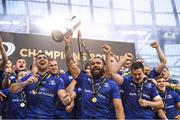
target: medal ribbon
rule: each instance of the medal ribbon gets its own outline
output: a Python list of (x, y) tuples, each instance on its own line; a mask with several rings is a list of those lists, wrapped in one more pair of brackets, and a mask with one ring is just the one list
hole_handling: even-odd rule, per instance
[(164, 105), (164, 109), (162, 110), (166, 111), (166, 103), (167, 95), (167, 91), (166, 91), (163, 97), (162, 97)]
[(39, 77), (38, 79), (39, 79), (37, 83), (36, 82), (36, 86), (34, 90), (37, 92), (42, 84), (43, 80), (44, 81), (51, 76), (50, 74), (46, 73), (42, 76), (42, 78)]
[(143, 83), (138, 85), (140, 85), (140, 90), (138, 89), (137, 84), (133, 83), (134, 88), (137, 96), (139, 98), (137, 99), (142, 99), (143, 93), (144, 81)]
[(25, 102), (25, 95), (24, 91), (20, 93), (21, 100), (19, 101), (21, 102)]
[(103, 80), (99, 85), (97, 89), (95, 89), (95, 83), (93, 79), (91, 79), (92, 87), (93, 97), (96, 97), (102, 87), (106, 80), (106, 78), (103, 78)]

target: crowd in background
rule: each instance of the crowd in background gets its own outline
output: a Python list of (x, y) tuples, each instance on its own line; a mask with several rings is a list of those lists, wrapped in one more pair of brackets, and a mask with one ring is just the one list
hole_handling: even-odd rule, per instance
[(57, 60), (50, 58), (44, 53), (39, 53), (33, 58), (33, 62), (29, 70), (27, 67), (25, 58), (20, 58), (13, 64), (7, 55), (4, 47), (0, 36), (0, 51), (2, 58), (0, 65), (0, 85), (1, 89), (0, 94), (1, 101), (0, 102), (0, 112), (2, 119), (180, 119), (180, 90), (179, 81), (170, 78), (170, 73), (166, 65), (167, 61), (165, 56), (158, 43), (155, 41), (150, 44), (152, 49), (156, 49), (159, 59), (159, 63), (152, 70), (145, 65), (143, 58), (135, 58), (131, 53), (127, 53), (119, 60), (117, 60), (110, 46), (105, 44), (102, 44), (101, 48), (105, 55), (105, 59), (99, 56), (96, 56), (90, 59), (83, 70), (80, 69), (79, 62), (77, 58), (73, 54), (72, 45), (71, 43), (72, 35), (64, 37), (66, 61), (68, 72), (58, 68), (62, 65)]

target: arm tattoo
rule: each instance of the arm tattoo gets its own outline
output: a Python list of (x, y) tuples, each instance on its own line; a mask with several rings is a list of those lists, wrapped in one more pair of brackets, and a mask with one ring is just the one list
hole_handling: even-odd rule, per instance
[(68, 66), (69, 63), (70, 65), (73, 60), (72, 49), (72, 48), (70, 43), (66, 43), (65, 48), (66, 62)]

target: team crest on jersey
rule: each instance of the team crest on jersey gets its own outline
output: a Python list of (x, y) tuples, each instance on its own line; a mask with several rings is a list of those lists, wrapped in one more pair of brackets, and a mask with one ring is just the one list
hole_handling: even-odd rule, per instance
[(104, 83), (104, 85), (102, 86), (106, 87), (110, 87), (108, 83)]
[(55, 80), (50, 80), (49, 83), (51, 85), (55, 85), (56, 84)]
[(151, 83), (147, 83), (146, 86), (148, 88), (152, 88), (152, 84)]
[(167, 98), (170, 99), (173, 97), (170, 95), (168, 95)]
[(46, 84), (46, 81), (43, 81), (40, 83), (45, 84)]
[(40, 91), (46, 91), (46, 88), (40, 87), (40, 89), (39, 87)]

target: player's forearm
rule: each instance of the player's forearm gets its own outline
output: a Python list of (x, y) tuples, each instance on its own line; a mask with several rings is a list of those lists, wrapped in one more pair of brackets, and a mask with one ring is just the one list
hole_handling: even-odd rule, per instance
[(167, 120), (167, 118), (163, 110), (161, 109), (159, 109), (158, 112), (158, 114), (161, 120), (162, 119)]
[(162, 100), (158, 100), (160, 101), (148, 101), (148, 106), (153, 108), (157, 108), (158, 109), (159, 108), (160, 109), (164, 108), (164, 104), (163, 104)]
[(29, 82), (27, 81), (23, 81), (25, 82), (18, 83), (14, 83), (10, 85), (9, 90), (11, 93), (16, 93), (22, 91), (22, 89), (28, 85), (29, 85)]
[(124, 120), (125, 118), (124, 112), (122, 108), (115, 108), (116, 114), (116, 119), (119, 120)]
[(6, 75), (3, 81), (2, 82), (2, 88), (9, 88), (10, 87), (9, 80), (9, 75)]
[(4, 47), (2, 43), (0, 43), (0, 51), (2, 56), (2, 60), (4, 61), (5, 64), (8, 60), (8, 57)]
[(157, 52), (160, 62), (160, 63), (165, 64), (167, 63), (167, 60), (161, 48), (160, 47), (160, 46), (156, 48)]

